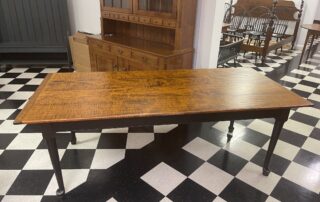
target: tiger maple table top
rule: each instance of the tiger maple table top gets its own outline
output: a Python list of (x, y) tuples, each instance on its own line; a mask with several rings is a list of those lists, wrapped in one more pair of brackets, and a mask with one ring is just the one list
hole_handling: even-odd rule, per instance
[(56, 123), (103, 120), (160, 116), (189, 115), (206, 113), (239, 112), (259, 110), (265, 110), (284, 109), (311, 106), (310, 102), (295, 94), (273, 81), (251, 69), (208, 69), (206, 70), (188, 70), (154, 71), (99, 73), (61, 73), (48, 75), (29, 102), (16, 119), (14, 123), (35, 124)]

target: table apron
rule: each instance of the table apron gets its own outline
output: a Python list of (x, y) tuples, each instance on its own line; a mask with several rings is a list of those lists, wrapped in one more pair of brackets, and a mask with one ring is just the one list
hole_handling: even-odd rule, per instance
[(175, 115), (167, 116), (126, 118), (107, 120), (82, 121), (76, 122), (70, 122), (54, 123), (44, 124), (38, 125), (40, 132), (52, 131), (56, 132), (65, 131), (76, 131), (96, 129), (100, 129), (119, 128), (124, 127), (147, 126), (157, 125), (176, 124), (186, 124), (195, 123), (210, 122), (223, 121), (238, 120), (257, 119), (266, 118), (283, 119), (287, 120), (290, 109), (280, 109), (276, 110), (255, 110), (243, 112), (225, 112), (217, 113), (197, 114)]

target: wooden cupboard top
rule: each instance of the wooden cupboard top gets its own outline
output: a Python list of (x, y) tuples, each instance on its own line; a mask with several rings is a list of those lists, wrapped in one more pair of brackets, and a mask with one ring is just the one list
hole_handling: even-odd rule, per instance
[(94, 36), (89, 36), (87, 37), (97, 40), (103, 40), (104, 42), (118, 44), (116, 45), (121, 45), (137, 50), (148, 52), (158, 56), (165, 57), (169, 57), (182, 54), (193, 51), (192, 49), (180, 50), (174, 50), (174, 48), (168, 45), (167, 45), (160, 43), (140, 39), (126, 36), (121, 36), (103, 37), (99, 35), (92, 35)]
[(15, 123), (31, 124), (54, 123), (72, 122), (102, 120), (111, 120), (125, 118), (133, 118), (183, 115), (210, 114), (225, 112), (243, 112), (259, 110), (269, 110), (311, 106), (310, 102), (286, 89), (273, 81), (251, 69), (210, 69), (206, 70), (183, 70), (161, 71), (119, 72), (107, 73), (103, 72), (89, 73), (61, 73), (48, 75), (29, 102), (16, 119)]
[(303, 28), (314, 31), (319, 32), (320, 32), (320, 24), (306, 24), (302, 25), (302, 27)]

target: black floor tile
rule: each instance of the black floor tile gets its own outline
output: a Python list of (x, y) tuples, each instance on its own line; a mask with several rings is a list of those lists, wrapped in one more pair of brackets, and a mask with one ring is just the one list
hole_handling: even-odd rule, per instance
[(312, 94), (304, 91), (302, 91), (295, 89), (290, 90), (298, 95), (302, 96), (301, 97), (307, 98)]
[(34, 151), (32, 150), (5, 150), (0, 156), (0, 169), (3, 170), (21, 170), (27, 162), (31, 156)]
[(281, 134), (279, 138), (281, 140), (285, 142), (289, 143), (298, 147), (301, 147), (304, 143), (306, 141), (307, 137), (291, 131), (284, 129), (281, 132)]
[(19, 89), (20, 93), (22, 91), (36, 91), (36, 90), (38, 87), (38, 85), (26, 85)]
[(305, 149), (300, 149), (300, 150), (296, 156), (294, 160), (297, 163), (306, 167), (313, 168), (311, 169), (318, 170), (320, 173), (320, 166), (318, 165), (320, 161), (320, 156), (308, 151), (304, 150)]
[(36, 67), (34, 68), (30, 68), (25, 72), (28, 73), (38, 73), (42, 72), (45, 68), (40, 68)]
[(319, 202), (319, 194), (317, 194), (306, 189), (286, 179), (282, 178), (277, 185), (271, 194), (271, 196), (283, 202), (300, 202), (304, 201), (311, 202)]
[(14, 92), (0, 92), (0, 99), (6, 99), (11, 96)]
[[(56, 139), (58, 149), (66, 149), (70, 143), (71, 139), (71, 133), (59, 133)], [(47, 145), (45, 140), (43, 139), (39, 145), (37, 149), (47, 149)]]
[(290, 119), (295, 120), (299, 122), (307, 124), (307, 125), (316, 126), (319, 120), (320, 119), (318, 119), (314, 117), (310, 116), (297, 112), (295, 112), (290, 118)]
[(154, 131), (154, 130), (153, 126), (147, 126), (143, 127), (130, 127), (129, 129), (129, 133), (153, 133)]
[(236, 176), (248, 162), (248, 161), (244, 159), (225, 150), (221, 149), (221, 150), (217, 152), (214, 156), (209, 159), (208, 162), (225, 171), (232, 175)]
[(32, 79), (17, 79), (17, 78), (13, 80), (8, 84), (25, 84), (31, 80)]
[(259, 147), (263, 147), (267, 142), (270, 138), (270, 137), (263, 134), (255, 131), (248, 128), (245, 128), (244, 131), (245, 131), (244, 133), (245, 135), (240, 138), (245, 141), (255, 145)]
[(89, 169), (91, 165), (95, 151), (96, 150), (66, 150), (61, 161), (61, 168), (64, 169)]
[[(270, 168), (271, 172), (273, 172), (281, 176), (282, 176), (290, 164), (290, 161), (275, 154), (274, 153), (270, 162)], [(251, 162), (252, 162), (262, 167), (263, 167), (264, 163), (264, 160), (267, 152), (265, 150), (261, 149), (251, 160)]]
[(48, 75), (46, 73), (40, 73), (34, 78), (44, 78)]
[(314, 129), (310, 135), (310, 137), (311, 137), (320, 141), (320, 129), (316, 128), (314, 128)]
[(127, 134), (102, 134), (99, 141), (97, 149), (110, 149), (125, 148), (126, 146), (127, 138)]
[(303, 80), (300, 82), (298, 83), (300, 84), (312, 87), (317, 88), (319, 84), (305, 80)]
[(266, 194), (235, 178), (230, 183), (222, 192), (219, 196), (225, 200), (229, 202), (246, 202), (250, 201), (259, 202), (259, 201), (263, 202), (269, 197)]
[(43, 195), (54, 173), (54, 171), (50, 170), (38, 170), (34, 171), (28, 170), (24, 170), (20, 172), (15, 181), (9, 190), (7, 194), (10, 195)]
[(4, 75), (0, 76), (0, 78), (16, 78), (22, 73), (5, 73)]
[(5, 100), (4, 102), (0, 104), (0, 109), (17, 109), (26, 101), (24, 100)]
[(7, 147), (17, 135), (18, 134), (1, 134), (0, 132), (0, 149), (4, 150), (4, 149), (8, 148)]
[(170, 166), (174, 168), (178, 171), (187, 176), (191, 175), (195, 170), (201, 166), (204, 162), (203, 160), (193, 155), (188, 152), (181, 149), (180, 149), (176, 152), (175, 152), (168, 156), (164, 162)]
[(216, 195), (210, 192), (201, 186), (189, 179), (187, 179), (181, 184), (172, 192), (168, 195), (168, 198), (176, 202), (192, 202), (196, 201), (207, 202), (212, 202), (216, 197)]

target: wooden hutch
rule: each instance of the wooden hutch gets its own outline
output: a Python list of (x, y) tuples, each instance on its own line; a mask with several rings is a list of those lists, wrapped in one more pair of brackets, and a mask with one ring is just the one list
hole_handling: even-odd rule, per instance
[(88, 41), (89, 45), (91, 65), (92, 71), (125, 71), (144, 70), (169, 69), (192, 68), (194, 47), (193, 49), (196, 14), (197, 0), (100, 0), (101, 6), (101, 25), (102, 31), (101, 36), (90, 36)]

